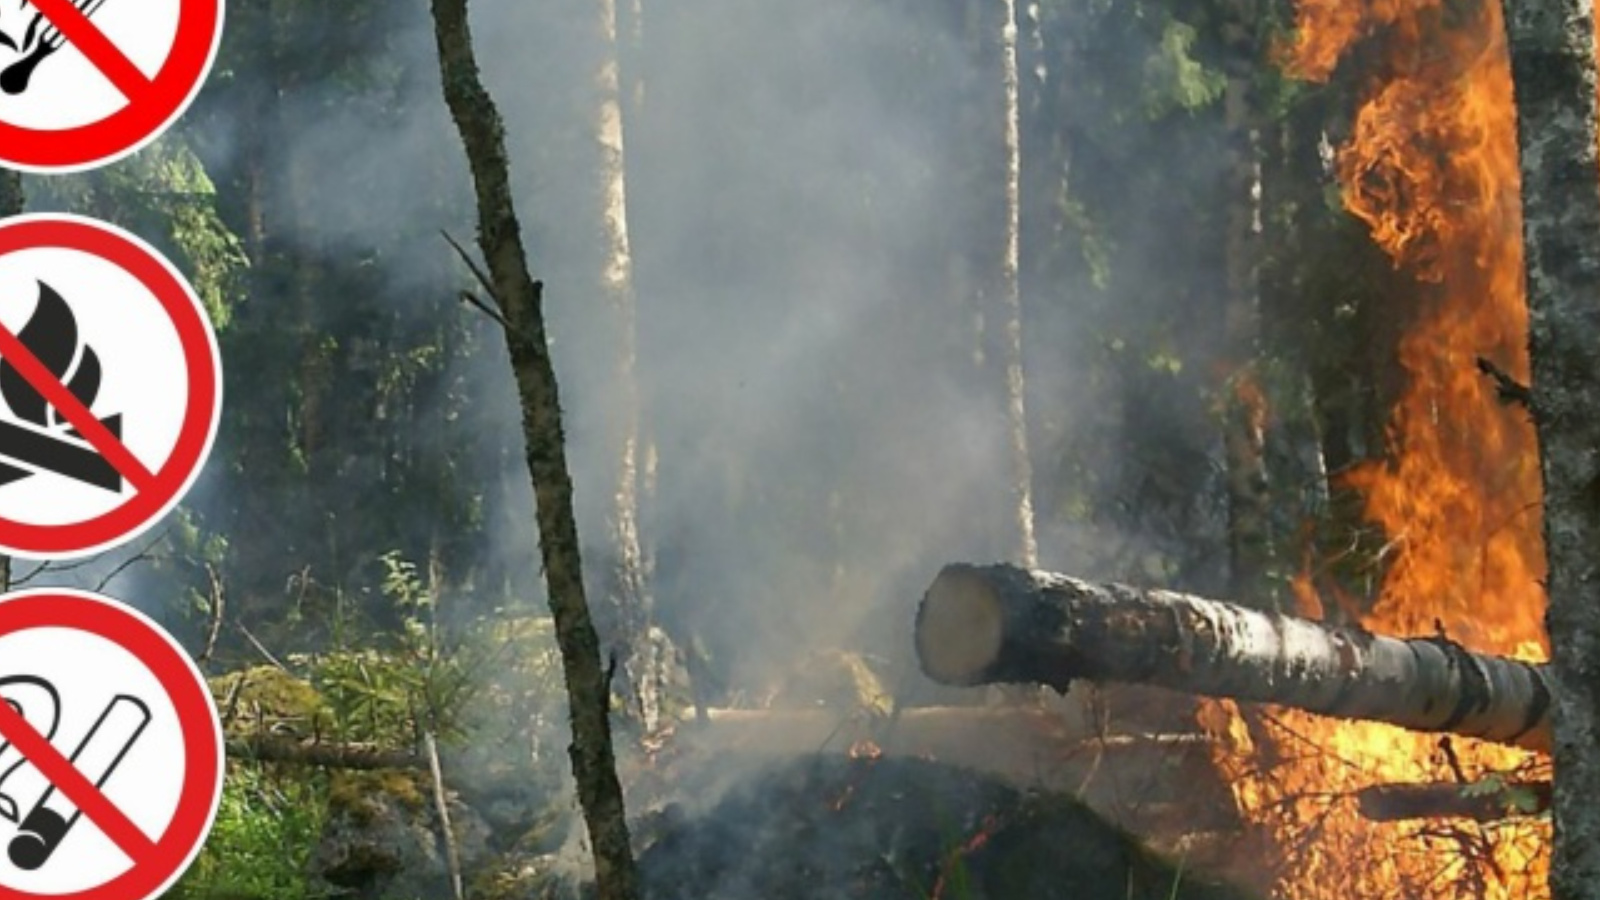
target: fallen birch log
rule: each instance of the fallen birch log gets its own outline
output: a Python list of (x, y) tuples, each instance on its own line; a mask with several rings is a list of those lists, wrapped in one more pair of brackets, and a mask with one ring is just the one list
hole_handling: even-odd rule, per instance
[(917, 615), (916, 644), (923, 671), (939, 683), (964, 686), (1003, 683), (1039, 683), (1063, 690), (1075, 679), (1152, 685), (1196, 694), (1278, 704), (1334, 717), (1380, 721), (1419, 731), (1452, 733), (1548, 752), (1550, 692), (1543, 665), (1472, 653), (1444, 638), (1398, 639), (1171, 592), (1100, 583), (1005, 565), (979, 566), (947, 565), (927, 592)]

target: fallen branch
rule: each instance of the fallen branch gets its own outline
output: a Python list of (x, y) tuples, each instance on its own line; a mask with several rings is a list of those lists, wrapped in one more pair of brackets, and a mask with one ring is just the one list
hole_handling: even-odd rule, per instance
[(1492, 361), (1479, 355), (1476, 360), (1476, 365), (1479, 371), (1494, 382), (1497, 398), (1502, 404), (1519, 406), (1526, 410), (1532, 408), (1532, 391), (1528, 386), (1516, 380)]
[(1472, 653), (1444, 638), (1402, 640), (1165, 591), (1090, 582), (1057, 574), (1006, 566), (951, 565), (940, 573), (919, 607), (915, 638), (923, 670), (934, 680), (953, 685), (1038, 682), (1064, 691), (1072, 680), (1147, 684), (1197, 694), (1279, 704), (1334, 717), (1381, 721), (1419, 731), (1453, 733), (1548, 752), (1550, 691), (1542, 665)]
[(198, 666), (205, 667), (212, 659), (220, 633), (225, 613), (225, 596), (221, 577), (214, 565), (207, 563), (205, 567), (208, 577), (210, 589), (209, 594), (209, 611), (210, 623), (206, 640), (201, 652), (194, 660)]
[(280, 735), (265, 733), (229, 738), (225, 743), (229, 758), (303, 765), (335, 769), (360, 770), (398, 769), (427, 770), (430, 766), (426, 759), (412, 752), (389, 749), (369, 744), (307, 742)]
[(433, 799), (440, 822), (453, 900), (463, 900), (464, 894), (462, 867), (458, 846), (449, 813), (448, 801), (435, 737), (432, 732), (427, 732), (424, 737), (433, 789)]
[(875, 744), (885, 757), (927, 759), (997, 775), (1014, 783), (1077, 795), (1101, 809), (1121, 812), (1132, 799), (1147, 804), (1183, 799), (1189, 803), (1218, 787), (1218, 803), (1229, 803), (1225, 788), (1215, 781), (1210, 739), (1194, 732), (1121, 733), (1099, 734), (1080, 718), (1037, 705), (919, 707), (905, 708), (892, 731), (884, 718), (845, 715), (830, 709), (708, 709), (706, 724), (682, 724), (671, 742), (679, 749), (705, 756), (732, 753), (741, 758), (790, 757), (798, 753), (848, 754), (852, 748)]
[(1356, 795), (1359, 810), (1365, 818), (1375, 821), (1393, 821), (1429, 818), (1463, 818), (1481, 822), (1492, 822), (1514, 817), (1536, 815), (1548, 810), (1551, 799), (1550, 782), (1502, 782), (1492, 781), (1465, 784), (1437, 783), (1377, 785), (1360, 790)]

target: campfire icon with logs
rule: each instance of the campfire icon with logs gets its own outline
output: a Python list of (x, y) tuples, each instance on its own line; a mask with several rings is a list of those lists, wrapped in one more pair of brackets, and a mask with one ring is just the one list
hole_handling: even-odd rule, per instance
[[(0, 90), (13, 95), (25, 92), (38, 65), (63, 46), (65, 39), (60, 30), (40, 13), (29, 0), (0, 0), (0, 44), (17, 54), (15, 59), (0, 69)], [(74, 4), (85, 17), (92, 16), (106, 0), (74, 0)]]
[[(14, 418), (0, 417), (0, 488), (44, 471), (112, 492), (120, 492), (124, 481), (117, 469), (95, 450), (18, 370), (11, 361), (0, 357), (0, 397)], [(103, 372), (98, 356), (80, 337), (77, 322), (67, 301), (46, 283), (38, 281), (38, 305), (16, 338), (86, 409), (91, 409), (100, 389)], [(121, 440), (121, 414), (98, 418), (113, 437)]]

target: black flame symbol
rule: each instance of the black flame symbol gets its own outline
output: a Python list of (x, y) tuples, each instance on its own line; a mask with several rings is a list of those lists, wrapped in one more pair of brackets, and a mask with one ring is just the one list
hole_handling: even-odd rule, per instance
[[(92, 406), (101, 385), (102, 369), (97, 356), (87, 344), (80, 347), (77, 323), (68, 304), (55, 290), (40, 280), (38, 305), (18, 335), (19, 341), (58, 379), (88, 408)], [(18, 418), (44, 427), (58, 427), (65, 422), (59, 412), (48, 404), (42, 394), (29, 384), (8, 360), (0, 358), (0, 396)]]

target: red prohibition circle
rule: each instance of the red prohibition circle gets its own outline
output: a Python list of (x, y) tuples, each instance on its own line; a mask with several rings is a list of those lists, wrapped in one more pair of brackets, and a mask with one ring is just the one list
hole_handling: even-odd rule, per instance
[(0, 161), (19, 169), (44, 173), (79, 171), (112, 162), (151, 141), (180, 116), (197, 93), (214, 60), (221, 37), (224, 15), (223, 0), (180, 0), (179, 21), (173, 45), (155, 76), (119, 109), (102, 119), (66, 129), (36, 129), (0, 121)]
[(0, 597), (0, 638), (32, 629), (63, 628), (84, 632), (112, 642), (138, 659), (154, 676), (173, 705), (181, 728), (184, 750), (182, 787), (175, 814), (144, 859), (135, 859), (131, 867), (104, 884), (73, 893), (31, 894), (0, 884), (0, 900), (146, 900), (166, 890), (180, 876), (199, 851), (215, 817), (222, 787), (223, 740), (212, 697), (199, 671), (177, 643), (149, 618), (115, 601), (93, 593), (63, 589), (39, 589)]
[(135, 489), (129, 499), (102, 514), (78, 523), (38, 524), (0, 516), (0, 549), (22, 557), (59, 558), (98, 552), (132, 539), (173, 508), (195, 480), (214, 440), (220, 413), (221, 389), (220, 356), (213, 331), (197, 297), (173, 267), (140, 239), (106, 224), (76, 216), (49, 214), (0, 220), (0, 255), (32, 249), (61, 248), (89, 253), (126, 271), (154, 295), (174, 328), (183, 351), (187, 382), (187, 402), (176, 442), (166, 459), (158, 466), (144, 460), (155, 478), (147, 489)]

